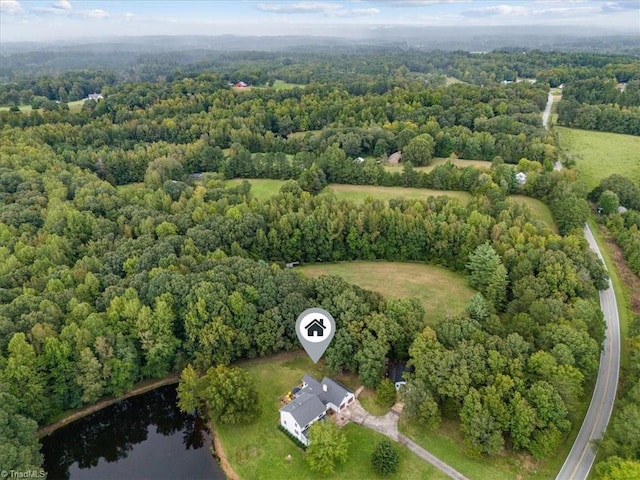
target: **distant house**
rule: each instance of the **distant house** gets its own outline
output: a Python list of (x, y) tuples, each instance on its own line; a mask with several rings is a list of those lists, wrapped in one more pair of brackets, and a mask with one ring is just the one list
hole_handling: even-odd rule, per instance
[(298, 261), (293, 261), (295, 262), (291, 262), (285, 263), (285, 267), (288, 268), (293, 268), (300, 265), (300, 262)]
[(406, 379), (404, 375), (406, 373), (413, 373), (414, 368), (406, 365), (406, 363), (401, 362), (397, 363), (394, 363), (389, 366), (387, 372), (387, 378), (393, 382), (397, 391), (404, 385), (406, 385)]
[(104, 98), (100, 93), (92, 93), (88, 95), (87, 100), (91, 100), (98, 101)]
[(365, 161), (363, 157), (357, 157), (354, 161), (359, 164), (363, 163)]
[(327, 411), (339, 412), (343, 410), (355, 400), (354, 393), (333, 379), (326, 377), (320, 382), (310, 375), (304, 374), (302, 386), (295, 394), (294, 398), (286, 405), (280, 409), (280, 425), (305, 445), (309, 444), (307, 433), (309, 427), (314, 423), (326, 417)]
[(402, 153), (399, 151), (392, 154), (388, 157), (387, 162), (390, 164), (396, 164), (400, 163), (402, 157)]
[(622, 214), (629, 212), (628, 211), (628, 209), (626, 207), (622, 206), (618, 206), (617, 211), (617, 213)]
[(235, 84), (235, 87), (240, 88), (245, 88), (249, 87), (249, 85), (243, 81), (240, 81)]
[(518, 172), (515, 176), (515, 178), (519, 185), (523, 185), (525, 184), (527, 180), (527, 176), (526, 173), (522, 172)]

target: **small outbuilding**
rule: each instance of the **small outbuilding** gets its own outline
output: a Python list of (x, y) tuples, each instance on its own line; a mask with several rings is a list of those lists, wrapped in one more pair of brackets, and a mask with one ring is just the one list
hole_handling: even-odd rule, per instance
[(392, 154), (388, 157), (387, 162), (390, 164), (399, 164), (401, 161), (402, 155), (401, 151), (399, 151)]

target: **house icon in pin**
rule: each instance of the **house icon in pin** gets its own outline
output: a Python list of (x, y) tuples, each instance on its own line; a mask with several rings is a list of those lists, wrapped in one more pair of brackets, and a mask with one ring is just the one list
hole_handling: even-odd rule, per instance
[(307, 336), (310, 337), (316, 336), (317, 337), (324, 337), (324, 330), (327, 328), (324, 324), (324, 319), (314, 319), (304, 327), (307, 332)]

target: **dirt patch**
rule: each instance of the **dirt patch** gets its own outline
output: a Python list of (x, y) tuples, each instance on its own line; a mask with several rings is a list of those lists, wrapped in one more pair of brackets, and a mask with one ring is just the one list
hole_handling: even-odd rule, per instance
[(627, 290), (631, 311), (635, 314), (640, 314), (640, 279), (628, 266), (621, 249), (616, 243), (605, 226), (600, 225), (599, 228), (607, 243), (611, 258), (614, 263), (622, 282)]
[(213, 446), (212, 450), (212, 454), (216, 457), (228, 480), (240, 480), (240, 478), (237, 474), (233, 469), (226, 455), (226, 453), (220, 440), (217, 431), (214, 426), (212, 421), (210, 419), (208, 422), (208, 426), (211, 433)]
[(163, 379), (159, 380), (145, 382), (124, 395), (117, 397), (108, 398), (86, 407), (73, 411), (60, 420), (48, 425), (42, 427), (36, 431), (36, 437), (39, 438), (49, 435), (58, 429), (66, 425), (123, 400), (129, 398), (151, 391), (163, 386), (173, 384), (179, 382), (179, 374), (175, 373)]

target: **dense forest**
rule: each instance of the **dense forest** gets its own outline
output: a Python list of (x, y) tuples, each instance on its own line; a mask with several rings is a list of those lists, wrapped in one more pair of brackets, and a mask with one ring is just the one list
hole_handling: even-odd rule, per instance
[[(540, 459), (550, 456), (571, 429), (571, 411), (582, 399), (596, 373), (604, 329), (596, 290), (606, 287), (607, 273), (580, 233), (590, 208), (572, 171), (553, 171), (558, 152), (554, 137), (541, 126), (540, 114), (546, 102), (549, 83), (501, 83), (508, 64), (518, 76), (533, 76), (539, 68), (588, 65), (622, 71), (629, 58), (578, 54), (452, 54), (448, 67), (432, 67), (442, 79), (430, 82), (428, 64), (447, 55), (408, 53), (406, 58), (382, 53), (378, 63), (365, 55), (355, 64), (349, 56), (282, 56), (282, 66), (263, 67), (274, 54), (256, 53), (256, 59), (229, 60), (220, 67), (196, 65), (171, 78), (124, 81), (117, 72), (76, 72), (19, 81), (0, 91), (6, 102), (26, 102), (30, 90), (52, 101), (59, 93), (101, 91), (105, 99), (87, 102), (77, 114), (54, 103), (30, 112), (0, 111), (0, 454), (10, 469), (36, 468), (41, 461), (33, 431), (69, 410), (129, 391), (138, 380), (164, 377), (190, 363), (202, 371), (238, 360), (299, 348), (293, 327), (298, 313), (315, 304), (332, 312), (338, 331), (324, 358), (331, 370), (356, 372), (362, 384), (373, 388), (381, 381), (387, 360), (404, 359), (416, 367), (407, 394), (405, 414), (430, 427), (443, 418), (458, 420), (469, 450), (492, 455), (507, 450), (525, 451)], [(388, 299), (348, 284), (337, 277), (306, 278), (281, 266), (287, 261), (330, 262), (358, 259), (416, 261), (440, 265), (465, 274), (478, 293), (464, 311), (445, 319), (429, 319), (417, 300)], [(468, 190), (473, 196), (468, 204), (447, 197), (355, 203), (340, 200), (323, 189), (329, 182)], [(535, 218), (527, 207), (506, 201), (511, 192), (543, 199), (552, 210), (560, 235)], [(266, 200), (255, 199), (248, 182), (229, 188), (225, 178), (286, 178), (278, 194)], [(309, 85), (280, 91), (268, 85), (236, 91), (227, 82), (235, 80), (259, 81), (248, 73), (252, 67), (267, 83), (276, 78)], [(413, 168), (430, 163), (434, 156), (492, 160), (491, 168), (458, 167), (449, 162), (426, 173)], [(403, 151), (403, 173), (386, 171), (380, 161), (399, 149)], [(470, 69), (468, 83), (444, 85), (450, 67)], [(492, 62), (503, 71), (486, 81), (476, 77)], [(347, 64), (358, 73), (344, 78), (338, 71)], [(516, 172), (527, 172), (526, 184), (515, 181)], [(318, 78), (293, 75), (312, 68)]]

